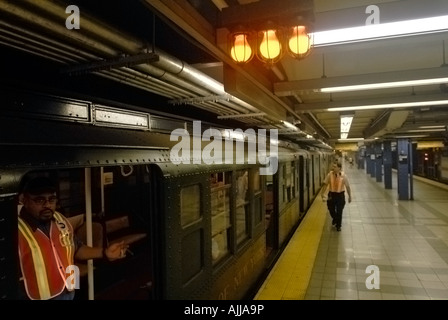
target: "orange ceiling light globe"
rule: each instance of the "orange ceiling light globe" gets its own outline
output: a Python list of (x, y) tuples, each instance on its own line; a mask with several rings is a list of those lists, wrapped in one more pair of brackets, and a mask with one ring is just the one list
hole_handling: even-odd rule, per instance
[(252, 59), (253, 55), (253, 51), (249, 43), (248, 38), (248, 34), (244, 33), (234, 33), (231, 38), (231, 46), (230, 53), (233, 60), (238, 63), (244, 63), (248, 62)]
[(258, 57), (264, 62), (269, 63), (275, 63), (281, 58), (282, 54), (282, 48), (281, 41), (276, 30), (270, 29), (259, 32), (259, 38), (261, 41), (259, 45), (259, 53)]
[(309, 54), (311, 46), (311, 39), (308, 34), (305, 26), (294, 26), (291, 30), (289, 37), (288, 44), (289, 53), (295, 58), (299, 58), (299, 59), (303, 58)]

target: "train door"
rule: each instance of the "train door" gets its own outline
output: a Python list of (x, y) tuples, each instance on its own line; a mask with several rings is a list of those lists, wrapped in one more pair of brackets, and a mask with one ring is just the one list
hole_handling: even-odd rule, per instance
[(129, 245), (126, 259), (98, 266), (94, 274), (95, 281), (94, 300), (147, 300), (152, 298), (156, 289), (155, 264), (157, 253), (154, 241), (156, 226), (155, 214), (157, 207), (158, 199), (155, 181), (158, 170), (157, 166), (141, 165), (126, 165), (101, 168), (93, 168), (91, 177), (92, 185), (92, 197), (102, 200), (92, 203), (92, 211), (97, 213), (96, 220), (103, 228), (103, 240), (105, 246), (122, 241)]
[(310, 172), (311, 174), (311, 191), (313, 196), (316, 192), (315, 177), (315, 154), (311, 155), (311, 160), (310, 164), (311, 168)]
[(305, 179), (306, 199), (306, 208), (308, 208), (310, 204), (311, 196), (310, 197), (312, 187), (311, 183), (312, 162), (310, 157), (307, 157), (305, 160)]
[(301, 212), (305, 212), (307, 208), (308, 204), (308, 193), (307, 172), (307, 160), (303, 155), (299, 155), (299, 192), (300, 210)]
[(317, 194), (321, 186), (320, 173), (320, 158), (319, 153), (315, 153), (313, 156), (313, 197)]
[(98, 259), (86, 261), (74, 261), (79, 270), (79, 286), (75, 295), (75, 300), (134, 300), (151, 299), (154, 293), (155, 285), (155, 258), (157, 251), (154, 247), (154, 220), (153, 216), (155, 199), (152, 172), (151, 167), (143, 166), (119, 166), (88, 168), (60, 169), (31, 172), (23, 177), (23, 181), (36, 176), (47, 176), (55, 182), (58, 190), (58, 211), (68, 218), (73, 227), (76, 237), (85, 244), (96, 247), (105, 247), (116, 241), (123, 241), (130, 246), (125, 258), (111, 262), (104, 259)]

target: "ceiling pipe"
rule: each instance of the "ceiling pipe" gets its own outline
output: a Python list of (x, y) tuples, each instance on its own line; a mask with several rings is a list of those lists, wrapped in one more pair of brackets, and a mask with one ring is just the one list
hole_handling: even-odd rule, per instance
[[(137, 54), (146, 46), (138, 40), (131, 40), (131, 37), (121, 34), (117, 31), (92, 21), (88, 17), (83, 16), (83, 24), (84, 28), (89, 30), (89, 37), (83, 35), (79, 32), (72, 32), (64, 27), (48, 19), (38, 16), (34, 13), (9, 3), (0, 2), (0, 9), (16, 16), (20, 18), (32, 21), (42, 27), (61, 36), (68, 38), (91, 50), (92, 49), (102, 56), (113, 57), (120, 55), (124, 51), (129, 54)], [(137, 66), (134, 68), (143, 72), (157, 79), (166, 81), (180, 87), (185, 91), (190, 93), (185, 96), (190, 97), (194, 94), (204, 97), (213, 94), (221, 95), (225, 93), (222, 84), (193, 68), (184, 62), (162, 51), (157, 49), (155, 53), (159, 55), (159, 61), (152, 64), (148, 64)], [(221, 108), (220, 115), (231, 110), (224, 110), (228, 108), (241, 113), (254, 113), (260, 111), (246, 103), (235, 98), (230, 101), (219, 101), (227, 108)], [(37, 1), (31, 4), (60, 18), (66, 18), (64, 9), (59, 6), (52, 3), (48, 4)], [(98, 41), (91, 38), (92, 34), (95, 38), (105, 40), (101, 46)], [(152, 92), (167, 95), (160, 89), (155, 90), (149, 90)], [(119, 81), (123, 81), (123, 75), (117, 77)], [(107, 75), (110, 79), (111, 74)]]

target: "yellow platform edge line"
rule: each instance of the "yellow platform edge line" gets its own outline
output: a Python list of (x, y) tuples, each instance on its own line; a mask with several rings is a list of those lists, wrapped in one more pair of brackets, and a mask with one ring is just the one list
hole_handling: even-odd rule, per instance
[(326, 203), (315, 199), (296, 231), (288, 243), (281, 255), (257, 293), (253, 300), (303, 300), (307, 291), (319, 245), (326, 219), (327, 211)]

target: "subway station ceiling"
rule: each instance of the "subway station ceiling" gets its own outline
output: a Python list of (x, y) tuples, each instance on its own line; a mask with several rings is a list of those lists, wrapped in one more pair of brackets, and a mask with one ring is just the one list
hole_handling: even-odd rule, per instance
[[(338, 147), (362, 143), (350, 139), (361, 138), (365, 141), (409, 137), (414, 141), (448, 143), (448, 94), (447, 83), (328, 93), (320, 92), (321, 88), (347, 85), (448, 77), (447, 59), (448, 29), (437, 32), (359, 42), (312, 47), (310, 55), (300, 61), (287, 56), (272, 66), (254, 59), (246, 65), (236, 65), (225, 51), (229, 28), (225, 23), (255, 14), (269, 16), (270, 7), (278, 10), (278, 3), (284, 3), (287, 10), (300, 14), (315, 32), (367, 25), (369, 21), (384, 24), (396, 21), (448, 15), (448, 3), (443, 0), (420, 1), (416, 0), (387, 1), (345, 0), (286, 0), (282, 1), (266, 0), (86, 0), (64, 1), (30, 0), (26, 1), (0, 1), (0, 49), (3, 55), (1, 80), (3, 84), (21, 84), (33, 89), (46, 88), (109, 100), (191, 118), (204, 119), (223, 127), (260, 128), (278, 128), (280, 134), (294, 141), (320, 145), (324, 143)], [(347, 141), (340, 141), (340, 115), (354, 116)], [(65, 23), (72, 12), (66, 11), (71, 4), (80, 9), (79, 29), (69, 29)], [(295, 124), (297, 129), (288, 128), (281, 120)], [(347, 111), (335, 111), (342, 107), (360, 107)]]

